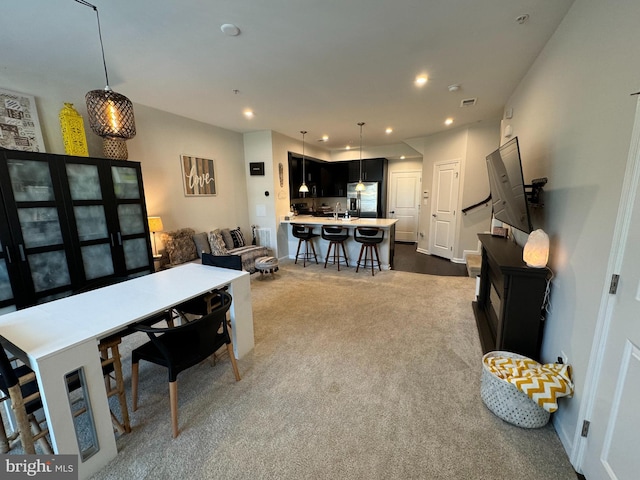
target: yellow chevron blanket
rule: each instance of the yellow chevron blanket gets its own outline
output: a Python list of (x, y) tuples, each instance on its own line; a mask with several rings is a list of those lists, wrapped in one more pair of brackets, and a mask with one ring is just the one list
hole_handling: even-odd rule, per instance
[(542, 364), (527, 358), (520, 359), (501, 356), (489, 356), (484, 359), (485, 364), (491, 373), (498, 377), (507, 381), (515, 386), (548, 412), (553, 413), (558, 409), (557, 398), (565, 396), (572, 397), (574, 386), (571, 377), (571, 365), (555, 364)]

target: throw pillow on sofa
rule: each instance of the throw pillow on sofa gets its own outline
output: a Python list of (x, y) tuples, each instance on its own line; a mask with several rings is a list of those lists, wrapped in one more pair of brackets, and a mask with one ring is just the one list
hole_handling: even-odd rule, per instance
[(220, 230), (227, 250), (233, 249), (234, 247), (234, 243), (233, 238), (230, 232), (230, 229), (226, 228)]
[(208, 233), (208, 238), (211, 251), (212, 255), (226, 255), (228, 254), (226, 246), (220, 230), (219, 228)]
[(166, 252), (169, 258), (169, 263), (173, 265), (181, 264), (198, 258), (196, 246), (192, 238), (195, 232), (192, 228), (185, 228), (175, 231), (163, 233), (163, 240)]
[(237, 248), (245, 246), (246, 244), (244, 237), (240, 228), (241, 227), (237, 227), (236, 229), (229, 230), (233, 240), (234, 248)]
[(202, 253), (211, 253), (211, 250), (209, 242), (207, 232), (201, 232), (196, 234), (192, 238), (194, 243), (196, 247), (196, 251), (199, 258), (202, 258)]

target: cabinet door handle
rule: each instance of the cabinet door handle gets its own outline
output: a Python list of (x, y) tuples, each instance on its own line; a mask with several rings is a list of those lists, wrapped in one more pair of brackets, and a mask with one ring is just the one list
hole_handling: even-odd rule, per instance
[(18, 245), (20, 254), (21, 261), (25, 262), (26, 260), (24, 249), (23, 245), (21, 244)]
[(13, 263), (12, 262), (11, 254), (9, 248), (5, 245), (3, 245), (2, 248), (5, 253), (6, 251), (6, 257), (9, 264)]

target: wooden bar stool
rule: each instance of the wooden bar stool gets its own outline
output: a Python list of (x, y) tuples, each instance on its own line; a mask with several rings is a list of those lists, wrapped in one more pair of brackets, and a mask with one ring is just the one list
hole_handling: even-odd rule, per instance
[[(360, 266), (367, 267), (367, 257), (369, 256), (370, 260), (372, 276), (374, 275), (374, 267), (376, 262), (379, 269), (381, 271), (379, 256), (378, 246), (384, 239), (384, 230), (377, 227), (357, 227), (354, 231), (354, 240), (362, 244), (357, 264), (356, 272), (358, 272)], [(362, 263), (361, 260), (364, 252), (364, 260)]]
[[(344, 243), (349, 237), (348, 229), (343, 226), (327, 225), (323, 225), (321, 229), (321, 235), (323, 239), (329, 241), (329, 245), (325, 261), (324, 269), (326, 268), (331, 252), (332, 246), (334, 250), (333, 257), (333, 265), (337, 264), (338, 270), (340, 272), (340, 264), (342, 260), (348, 268), (348, 260), (345, 248)], [(343, 254), (340, 254), (340, 246), (342, 249)]]
[[(313, 226), (297, 224), (292, 224), (292, 232), (293, 236), (299, 239), (296, 255), (295, 264), (302, 255), (303, 261), (303, 267), (306, 267), (306, 260), (315, 259), (316, 264), (318, 264), (317, 257), (313, 241), (313, 238), (319, 236), (313, 233)], [(300, 248), (303, 241), (305, 245), (305, 250), (303, 254), (300, 254)], [(309, 244), (311, 245), (312, 253), (309, 252), (308, 248)]]

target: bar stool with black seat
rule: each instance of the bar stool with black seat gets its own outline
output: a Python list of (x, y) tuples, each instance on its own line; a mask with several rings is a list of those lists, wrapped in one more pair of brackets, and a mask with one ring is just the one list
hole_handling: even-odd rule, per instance
[[(360, 265), (367, 269), (367, 258), (369, 257), (371, 267), (372, 277), (374, 274), (374, 267), (377, 262), (378, 269), (381, 270), (378, 246), (384, 239), (384, 230), (377, 227), (365, 227), (359, 226), (354, 231), (354, 240), (362, 244), (357, 264), (356, 272), (358, 272)], [(364, 252), (364, 261), (361, 260)]]
[[(345, 265), (348, 267), (348, 260), (345, 248), (344, 243), (349, 237), (348, 229), (344, 226), (326, 225), (321, 226), (321, 235), (323, 239), (329, 241), (329, 245), (325, 261), (324, 269), (326, 267), (331, 254), (331, 250), (333, 246), (333, 264), (337, 266), (338, 271), (340, 271), (340, 264), (343, 260)], [(340, 247), (342, 250), (342, 255), (340, 252)]]
[[(303, 266), (306, 267), (306, 261), (313, 258), (318, 265), (317, 257), (313, 241), (313, 238), (319, 236), (313, 232), (313, 226), (298, 224), (292, 224), (292, 232), (293, 236), (299, 239), (296, 255), (295, 264), (302, 255), (303, 261)], [(305, 245), (305, 250), (303, 254), (300, 254), (300, 248), (303, 241)], [(311, 245), (312, 253), (309, 252), (309, 244)]]

